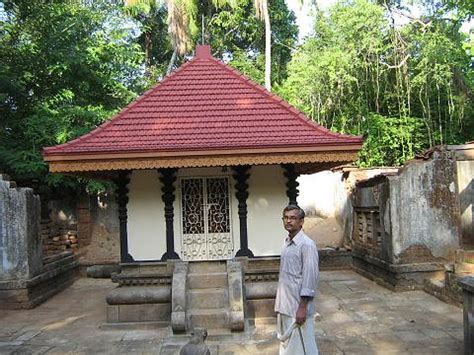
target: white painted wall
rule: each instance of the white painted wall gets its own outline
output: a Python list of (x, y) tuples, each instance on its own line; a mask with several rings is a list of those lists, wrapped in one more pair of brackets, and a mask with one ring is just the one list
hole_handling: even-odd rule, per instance
[[(248, 217), (248, 225), (249, 247), (256, 256), (279, 255), (285, 235), (281, 220), (281, 211), (289, 203), (286, 194), (286, 179), (280, 166), (256, 166), (251, 168), (249, 182)], [(132, 173), (129, 188), (128, 219), (128, 236), (129, 252), (136, 261), (159, 260), (166, 250), (166, 243), (164, 211), (164, 204), (161, 198), (161, 185), (158, 172), (151, 170), (137, 170)], [(232, 229), (234, 244), (234, 255), (240, 248), (240, 236), (238, 210), (238, 202), (235, 196), (235, 182), (230, 168), (225, 169), (219, 168), (199, 168), (179, 169), (176, 194), (174, 205), (175, 216), (174, 220), (175, 250), (179, 255), (181, 251), (182, 230), (181, 223), (181, 196), (179, 179), (183, 177), (206, 177), (229, 176), (230, 180), (231, 213)]]
[(129, 253), (136, 261), (159, 260), (166, 251), (166, 234), (164, 212), (164, 204), (161, 197), (162, 195), (161, 189), (162, 185), (159, 179), (159, 173), (155, 170), (134, 170), (131, 175), (131, 180), (129, 184), (128, 220), (127, 224)]
[(283, 243), (286, 233), (283, 227), (281, 219), (283, 209), (288, 203), (288, 198), (286, 195), (286, 179), (283, 174), (283, 168), (277, 165), (269, 166), (253, 166), (250, 171), (249, 186), (249, 197), (247, 202), (248, 208), (248, 239), (249, 247), (253, 252), (255, 256), (259, 256), (280, 255)]

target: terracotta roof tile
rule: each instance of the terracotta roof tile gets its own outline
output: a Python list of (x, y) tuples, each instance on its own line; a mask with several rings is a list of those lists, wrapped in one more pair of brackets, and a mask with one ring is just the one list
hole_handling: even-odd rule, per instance
[(360, 145), (362, 138), (338, 134), (330, 131), (312, 122), (301, 113), (277, 96), (268, 92), (233, 69), (210, 56), (209, 46), (199, 46), (197, 50), (197, 56), (185, 64), (158, 84), (146, 92), (109, 121), (87, 134), (65, 144), (44, 149), (44, 156), (110, 152), (117, 153), (142, 151), (147, 152), (192, 150), (262, 148), (301, 146), (348, 145)]

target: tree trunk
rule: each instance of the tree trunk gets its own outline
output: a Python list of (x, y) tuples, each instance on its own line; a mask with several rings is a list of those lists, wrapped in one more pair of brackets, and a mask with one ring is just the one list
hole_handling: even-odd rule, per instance
[(169, 75), (171, 72), (174, 66), (176, 60), (177, 54), (177, 49), (174, 49), (173, 53), (168, 66), (167, 70), (166, 75)]
[(145, 59), (145, 76), (148, 78), (152, 77), (151, 76), (151, 66), (152, 46), (152, 33), (148, 30), (147, 30), (144, 35)]
[(263, 0), (263, 8), (265, 28), (265, 88), (269, 91), (271, 91), (271, 29), (270, 18), (268, 8), (268, 0)]

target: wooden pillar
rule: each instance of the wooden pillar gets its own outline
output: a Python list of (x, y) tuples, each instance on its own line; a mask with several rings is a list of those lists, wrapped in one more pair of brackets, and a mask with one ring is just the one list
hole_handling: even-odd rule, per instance
[(162, 199), (165, 205), (166, 236), (166, 242), (167, 250), (160, 259), (164, 261), (170, 259), (180, 259), (178, 255), (174, 249), (174, 210), (173, 205), (175, 198), (175, 188), (174, 183), (176, 180), (176, 173), (177, 169), (171, 168), (164, 169), (159, 169), (160, 176), (160, 180), (163, 184), (162, 191), (163, 192)]
[(253, 253), (248, 247), (247, 217), (247, 204), (246, 202), (249, 195), (248, 190), (249, 185), (247, 183), (247, 179), (251, 176), (248, 172), (251, 166), (245, 165), (238, 166), (233, 167), (234, 172), (233, 176), (236, 181), (235, 187), (236, 189), (236, 197), (238, 201), (238, 210), (240, 230), (240, 249), (235, 256), (237, 257), (241, 256), (254, 257)]
[(128, 216), (127, 212), (128, 194), (129, 191), (127, 186), (130, 181), (130, 171), (119, 171), (118, 177), (115, 181), (117, 185), (117, 192), (118, 212), (119, 216), (120, 236), (120, 251), (121, 263), (129, 263), (134, 261), (133, 257), (129, 254), (128, 249), (128, 241), (127, 224)]
[(295, 165), (293, 164), (286, 164), (282, 165), (285, 171), (284, 174), (287, 179), (287, 184), (286, 182), (287, 189), (286, 193), (289, 199), (289, 204), (293, 205), (297, 205), (297, 197), (299, 193), (299, 191), (297, 188), (299, 184), (296, 180), (299, 175), (300, 174), (296, 172)]

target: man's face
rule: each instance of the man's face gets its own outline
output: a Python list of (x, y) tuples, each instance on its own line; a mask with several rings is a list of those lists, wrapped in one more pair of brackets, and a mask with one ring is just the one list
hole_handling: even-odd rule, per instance
[(284, 227), (290, 234), (299, 231), (302, 227), (304, 220), (303, 218), (299, 218), (299, 215), (298, 210), (291, 210), (289, 211), (285, 211), (283, 215), (283, 223)]

